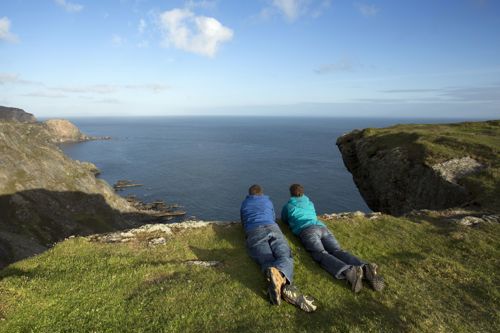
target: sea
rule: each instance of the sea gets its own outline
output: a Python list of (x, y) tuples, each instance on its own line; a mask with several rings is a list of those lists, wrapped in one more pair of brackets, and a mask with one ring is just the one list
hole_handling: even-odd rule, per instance
[(101, 170), (100, 177), (112, 185), (123, 178), (144, 185), (124, 190), (121, 195), (135, 195), (139, 199), (146, 202), (162, 200), (170, 204), (179, 204), (187, 213), (186, 217), (208, 220), (239, 220), (239, 208), (251, 184), (260, 184), (274, 204), (277, 216), (289, 197), (288, 187), (295, 182), (304, 185), (306, 194), (314, 203), (318, 214), (351, 211), (369, 211), (344, 164), (335, 142), (338, 137), (355, 129), (371, 127), (382, 127), (405, 123), (437, 123), (461, 121), (446, 119), (347, 118), (265, 117), (194, 117), (181, 117), (70, 118), (85, 134), (95, 136), (110, 136), (111, 140), (94, 141), (61, 145), (62, 150), (73, 159), (92, 162)]

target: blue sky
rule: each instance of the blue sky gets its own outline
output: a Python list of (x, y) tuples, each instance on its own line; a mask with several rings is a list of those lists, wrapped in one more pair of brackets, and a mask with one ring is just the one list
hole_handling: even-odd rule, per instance
[(0, 5), (0, 105), (20, 107), (39, 116), (212, 115), (271, 115), (500, 118), (500, 1), (486, 0), (355, 1), (341, 0), (225, 0), (210, 1), (129, 0), (1, 0)]

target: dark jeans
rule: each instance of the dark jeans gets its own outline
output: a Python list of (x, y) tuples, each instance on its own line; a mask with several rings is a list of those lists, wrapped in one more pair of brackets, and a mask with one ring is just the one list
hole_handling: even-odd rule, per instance
[(299, 236), (307, 251), (311, 253), (313, 258), (327, 271), (337, 279), (341, 279), (345, 278), (342, 273), (351, 266), (363, 266), (365, 263), (353, 255), (347, 252), (342, 250), (338, 242), (334, 236), (326, 227), (320, 226), (311, 226), (302, 231)]
[(246, 246), (249, 254), (261, 267), (261, 269), (264, 273), (268, 267), (275, 267), (281, 272), (282, 272), (290, 283), (293, 281), (293, 260), (290, 248), (288, 243), (277, 224), (270, 225), (264, 225), (246, 232)]

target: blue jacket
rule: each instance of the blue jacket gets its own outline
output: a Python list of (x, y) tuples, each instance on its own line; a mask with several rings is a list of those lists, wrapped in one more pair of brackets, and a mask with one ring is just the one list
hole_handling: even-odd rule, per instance
[(276, 224), (275, 218), (276, 219), (273, 205), (268, 196), (264, 195), (248, 195), (242, 203), (240, 213), (241, 220), (244, 226), (245, 231), (247, 231), (263, 225)]
[(292, 231), (295, 235), (299, 235), (305, 228), (315, 225), (326, 227), (323, 223), (318, 220), (314, 206), (311, 200), (307, 196), (303, 195), (300, 197), (291, 197), (287, 203), (283, 208), (281, 214), (281, 220), (289, 225)]

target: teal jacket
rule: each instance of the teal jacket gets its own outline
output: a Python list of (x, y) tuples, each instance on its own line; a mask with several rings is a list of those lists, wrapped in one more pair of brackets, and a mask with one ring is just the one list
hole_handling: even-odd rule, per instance
[(318, 220), (314, 206), (311, 200), (307, 196), (303, 195), (300, 197), (291, 197), (287, 203), (283, 208), (281, 214), (281, 220), (289, 225), (292, 231), (295, 235), (299, 235), (305, 228), (316, 225), (326, 227), (323, 223)]

